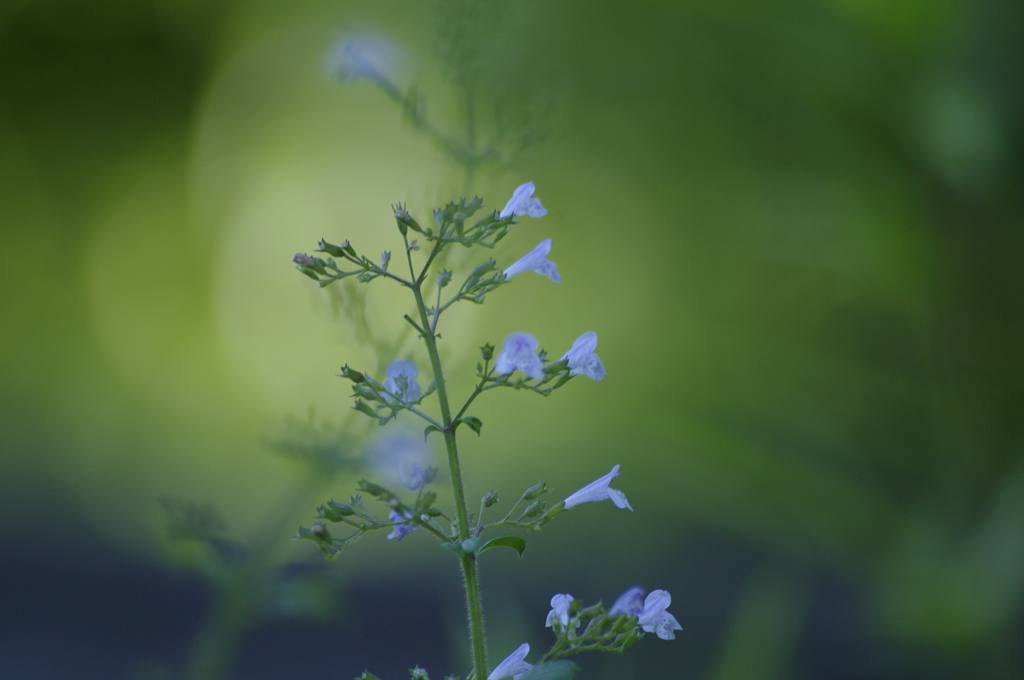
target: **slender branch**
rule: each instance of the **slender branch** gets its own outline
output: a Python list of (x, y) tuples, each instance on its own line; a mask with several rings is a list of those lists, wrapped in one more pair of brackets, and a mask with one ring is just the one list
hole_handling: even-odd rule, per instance
[(488, 368), (489, 360), (485, 360), (485, 363), (483, 373), (481, 380), (455, 417), (456, 421), (463, 416), (470, 405), (481, 392), (486, 390), (485, 384), (490, 374)]

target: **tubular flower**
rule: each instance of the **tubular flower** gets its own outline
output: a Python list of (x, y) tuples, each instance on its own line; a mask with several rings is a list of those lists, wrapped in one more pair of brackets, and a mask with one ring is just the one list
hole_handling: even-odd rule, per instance
[(556, 594), (551, 598), (550, 603), (552, 610), (548, 613), (544, 627), (551, 627), (555, 621), (560, 621), (563, 631), (568, 627), (570, 619), (569, 608), (574, 599), (570, 594)]
[(334, 45), (328, 58), (326, 66), (330, 73), (341, 79), (348, 80), (366, 80), (378, 83), (386, 83), (395, 79), (400, 71), (405, 70), (408, 58), (400, 47), (384, 34), (377, 31), (365, 31), (346, 35)]
[[(421, 394), (421, 388), (416, 379), (418, 375), (418, 368), (414, 362), (408, 359), (397, 359), (389, 363), (386, 369), (387, 378), (383, 383), (384, 388), (393, 395), (397, 396), (400, 401), (408, 403), (416, 402)], [(389, 404), (397, 403), (395, 399), (389, 395), (384, 395)]]
[(646, 596), (643, 608), (639, 613), (637, 624), (647, 632), (655, 632), (659, 638), (666, 640), (675, 639), (674, 631), (683, 629), (672, 614), (665, 611), (671, 602), (671, 595), (666, 590), (655, 590)]
[(610, 473), (587, 485), (568, 497), (563, 501), (565, 510), (585, 502), (611, 500), (618, 508), (627, 508), (633, 511), (626, 498), (625, 494), (619, 490), (609, 488), (610, 481), (619, 475), (619, 465), (615, 465)]
[(533, 271), (539, 274), (544, 275), (554, 282), (560, 282), (561, 278), (556, 268), (556, 264), (545, 257), (551, 250), (551, 238), (542, 240), (539, 245), (504, 271), (505, 277), (510, 278), (519, 273), (527, 271)]
[(544, 216), (547, 211), (538, 199), (533, 197), (535, 189), (534, 183), (532, 181), (519, 186), (515, 191), (499, 215), (502, 219), (514, 215), (520, 216), (527, 215), (534, 218), (538, 218)]
[(399, 541), (406, 535), (414, 531), (418, 526), (414, 523), (403, 522), (403, 520), (411, 520), (412, 516), (410, 513), (400, 514), (396, 511), (392, 510), (389, 515), (389, 521), (402, 523), (395, 524), (391, 533), (387, 536), (388, 540), (393, 539)]
[(525, 661), (525, 656), (529, 653), (530, 647), (528, 643), (524, 643), (498, 665), (488, 676), (487, 680), (502, 680), (510, 677), (517, 680), (532, 668), (532, 665)]
[(574, 342), (571, 348), (560, 360), (567, 360), (571, 375), (584, 375), (596, 381), (602, 381), (606, 374), (602, 361), (595, 353), (598, 340), (595, 330), (581, 334)]
[(540, 379), (543, 375), (544, 369), (542, 361), (536, 353), (538, 342), (533, 336), (527, 333), (513, 333), (506, 338), (503, 343), (503, 350), (496, 359), (495, 366), (495, 372), (499, 374), (509, 374), (518, 369), (532, 379)]
[(618, 616), (622, 615), (633, 616), (638, 616), (643, 607), (644, 590), (638, 586), (634, 586), (623, 593), (615, 602), (609, 611), (610, 616)]

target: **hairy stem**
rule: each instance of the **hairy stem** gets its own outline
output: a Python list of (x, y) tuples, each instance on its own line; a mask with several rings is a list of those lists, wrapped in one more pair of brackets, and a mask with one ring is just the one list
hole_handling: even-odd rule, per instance
[[(422, 274), (412, 287), (420, 317), (422, 329), (426, 329), (423, 338), (427, 347), (435, 382), (444, 427), (442, 431), (446, 445), (460, 541), (466, 541), (470, 536), (469, 520), (457, 449), (455, 432), (433, 326), (430, 323), (421, 290)], [(483, 680), (487, 673), (482, 610), (478, 577), (475, 556), (471, 554), (460, 557), (465, 587), (473, 662), (477, 680)]]

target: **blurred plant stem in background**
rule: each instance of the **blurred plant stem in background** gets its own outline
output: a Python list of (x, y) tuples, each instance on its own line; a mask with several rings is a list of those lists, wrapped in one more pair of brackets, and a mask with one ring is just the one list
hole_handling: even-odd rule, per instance
[[(262, 518), (256, 534), (248, 543), (222, 537), (226, 527), (212, 507), (165, 499), (161, 501), (170, 519), (170, 540), (198, 543), (201, 555), (190, 565), (203, 576), (210, 590), (209, 612), (188, 653), (185, 675), (186, 680), (221, 680), (229, 676), (240, 642), (257, 627), (279, 618), (308, 619), (324, 622), (335, 616), (336, 597), (322, 570), (289, 568), (288, 556), (294, 554), (293, 527), (298, 518), (308, 515), (310, 506), (335, 483), (341, 473), (363, 466), (352, 454), (354, 440), (344, 429), (317, 425), (312, 412), (307, 422), (289, 420), (284, 436), (270, 444), (277, 452), (301, 465), (301, 473), (287, 487), (283, 496), (269, 506), (255, 498), (249, 508)], [(171, 561), (180, 561), (172, 543), (166, 548)], [(352, 427), (351, 416), (346, 424)]]

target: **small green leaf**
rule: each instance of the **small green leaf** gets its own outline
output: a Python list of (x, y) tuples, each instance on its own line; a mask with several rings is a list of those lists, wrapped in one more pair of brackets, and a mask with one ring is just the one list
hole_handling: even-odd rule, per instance
[(424, 440), (426, 441), (428, 437), (431, 432), (442, 432), (442, 430), (434, 425), (428, 425), (424, 431)]
[(487, 542), (476, 551), (478, 555), (492, 548), (503, 547), (513, 548), (519, 554), (520, 559), (526, 548), (526, 541), (521, 537), (512, 535), (508, 535), (495, 538)]
[(466, 416), (455, 421), (459, 423), (464, 423), (467, 425), (475, 432), (476, 432), (479, 437), (483, 422), (478, 418), (471, 416)]

